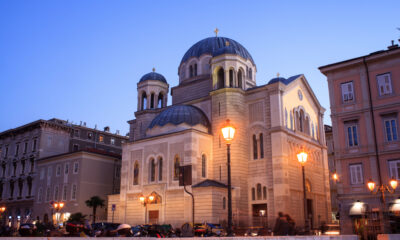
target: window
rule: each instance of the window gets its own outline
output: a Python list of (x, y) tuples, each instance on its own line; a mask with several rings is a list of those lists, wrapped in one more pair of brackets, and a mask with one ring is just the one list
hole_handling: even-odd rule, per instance
[(100, 135), (99, 136), (99, 142), (104, 142), (104, 136)]
[(157, 108), (162, 108), (164, 104), (163, 101), (164, 103), (164, 97), (162, 93), (159, 93), (158, 98), (157, 104)]
[(37, 202), (39, 203), (43, 201), (43, 189), (40, 187), (38, 191), (38, 198)]
[(180, 160), (178, 155), (176, 155), (174, 161), (174, 180), (178, 180), (179, 178), (179, 174)]
[(263, 200), (266, 200), (267, 194), (267, 190), (265, 185), (263, 188)]
[(19, 147), (20, 145), (18, 142), (16, 145), (15, 156), (18, 156), (19, 151)]
[(193, 67), (191, 64), (189, 68), (190, 77), (193, 77)]
[(73, 174), (77, 174), (79, 170), (79, 162), (74, 162), (73, 169)]
[(257, 186), (257, 200), (261, 200), (262, 197), (261, 184), (258, 183)]
[(151, 93), (150, 100), (150, 109), (154, 109), (154, 102), (155, 98), (154, 100), (155, 96), (154, 93)]
[(294, 130), (293, 129), (293, 114), (291, 110), (290, 112), (290, 129)]
[(75, 137), (79, 137), (79, 130), (75, 129), (77, 130), (74, 130), (74, 135)]
[(206, 176), (206, 155), (204, 154), (202, 154), (202, 171), (201, 175), (204, 179)]
[(223, 88), (224, 88), (225, 84), (224, 72), (223, 68), (220, 68), (217, 73), (217, 87), (218, 89)]
[(241, 88), (242, 88), (242, 84), (243, 86), (242, 81), (242, 71), (243, 70), (239, 69), (238, 74), (238, 87)]
[(141, 104), (142, 102), (141, 109), (142, 110), (146, 110), (147, 108), (147, 96), (145, 92), (143, 92), (142, 95), (142, 100)]
[(362, 164), (353, 164), (349, 166), (350, 174), (350, 181), (352, 185), (359, 184), (363, 184), (363, 177)]
[(377, 80), (379, 92), (379, 96), (388, 95), (392, 94), (391, 77), (390, 73), (386, 73), (386, 74), (377, 75)]
[(152, 182), (156, 181), (155, 180), (156, 169), (155, 160), (153, 157), (150, 161), (150, 181)]
[(62, 200), (65, 201), (67, 200), (67, 185), (64, 185), (63, 187)]
[(37, 139), (34, 139), (32, 147), (32, 152), (35, 152), (36, 151)]
[(76, 200), (77, 185), (75, 184), (72, 185), (71, 200)]
[(57, 177), (61, 175), (61, 165), (57, 165), (56, 168), (56, 175)]
[(388, 162), (389, 164), (390, 177), (395, 179), (400, 180), (400, 160), (392, 160)]
[(342, 94), (342, 98), (344, 103), (353, 101), (354, 99), (353, 82), (348, 82), (346, 83), (342, 83), (341, 86)]
[(56, 186), (55, 185), (54, 196), (53, 200), (58, 201), (59, 193), (59, 188), (60, 187)]
[(27, 153), (28, 146), (28, 142), (25, 142), (24, 145), (24, 153), (23, 151), (24, 154)]
[(8, 152), (9, 148), (10, 147), (6, 146), (5, 151), (5, 157), (8, 157)]
[(229, 87), (234, 87), (234, 78), (233, 80), (234, 73), (232, 69), (230, 69), (229, 72)]
[(93, 138), (93, 133), (92, 132), (88, 132), (87, 134), (87, 138), (90, 140), (94, 139)]
[(286, 107), (285, 109), (285, 113), (284, 124), (287, 129), (288, 126), (288, 113)]
[(253, 135), (253, 159), (257, 159), (258, 157), (258, 149), (256, 135)]
[(64, 174), (67, 175), (68, 175), (69, 171), (69, 163), (65, 163)]
[(197, 64), (194, 64), (194, 76), (197, 76)]
[(111, 138), (110, 143), (111, 141), (111, 145), (115, 145), (115, 138)]
[(46, 192), (46, 202), (48, 202), (52, 199), (50, 199), (51, 195), (50, 191), (50, 187), (47, 187)]
[(253, 186), (252, 191), (252, 199), (254, 202), (255, 198), (255, 189)]
[(396, 120), (395, 118), (391, 118), (389, 119), (385, 119), (384, 121), (386, 136), (386, 140), (389, 142), (396, 141), (398, 140), (397, 133), (397, 125)]
[(48, 177), (51, 177), (52, 175), (52, 168), (50, 165), (48, 168)]
[(158, 171), (159, 177), (158, 175), (159, 181), (162, 181), (162, 177), (163, 165), (163, 160), (160, 156), (159, 158), (158, 161), (159, 169), (158, 167)]
[(138, 162), (135, 162), (134, 167), (134, 174), (133, 181), (133, 185), (138, 185), (139, 179), (139, 166)]
[(223, 197), (222, 206), (223, 204), (223, 210), (227, 209), (226, 208), (226, 199), (227, 198)]
[(249, 71), (249, 79), (252, 80), (253, 76), (252, 72), (252, 68), (250, 68)]
[(45, 174), (45, 170), (43, 167), (40, 172), (40, 178), (41, 180), (44, 179)]
[(355, 124), (351, 124), (353, 125), (347, 125), (347, 131), (348, 145), (349, 147), (358, 146), (357, 126), (356, 124)]
[(315, 124), (311, 123), (312, 132), (312, 136), (314, 139), (315, 134), (314, 129), (314, 125)]
[(260, 136), (260, 140), (259, 138), (260, 144), (260, 157), (261, 159), (264, 158), (264, 154), (263, 141), (263, 134), (262, 133), (258, 136)]

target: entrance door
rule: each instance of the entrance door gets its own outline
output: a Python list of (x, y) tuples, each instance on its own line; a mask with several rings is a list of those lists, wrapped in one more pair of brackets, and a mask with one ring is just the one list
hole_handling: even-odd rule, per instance
[(314, 223), (313, 218), (313, 206), (312, 202), (313, 203), (312, 199), (307, 199), (307, 217), (308, 215), (310, 229), (313, 229), (314, 228), (313, 223)]
[(255, 227), (267, 227), (267, 204), (253, 204), (252, 207), (253, 225)]
[(152, 224), (158, 224), (159, 215), (159, 211), (157, 210), (150, 210), (149, 213), (149, 223)]

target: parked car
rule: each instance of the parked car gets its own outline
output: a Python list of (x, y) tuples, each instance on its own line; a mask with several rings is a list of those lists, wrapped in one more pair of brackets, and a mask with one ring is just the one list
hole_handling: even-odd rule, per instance
[(340, 226), (337, 224), (326, 224), (321, 227), (321, 234), (324, 235), (340, 235)]
[(219, 224), (215, 224), (207, 223), (208, 230), (208, 234), (210, 235), (217, 236), (226, 236), (227, 233), (226, 232), (224, 228)]
[(33, 236), (34, 234), (35, 229), (36, 231), (36, 226), (30, 223), (23, 223), (24, 224), (21, 224), (19, 229), (19, 233), (22, 237)]

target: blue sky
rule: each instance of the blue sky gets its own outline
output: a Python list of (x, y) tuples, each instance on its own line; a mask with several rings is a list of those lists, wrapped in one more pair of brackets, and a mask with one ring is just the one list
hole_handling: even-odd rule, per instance
[(265, 84), (279, 72), (284, 78), (300, 73), (305, 75), (321, 103), (326, 109), (325, 122), (330, 124), (329, 100), (326, 78), (319, 72), (318, 67), (324, 65), (371, 53), (386, 48), (390, 42), (400, 38), (399, 21), (400, 1), (198, 1), (104, 1), (100, 0), (70, 1), (34, 1), (2, 0), (0, 7), (0, 132), (39, 119), (59, 118), (75, 122), (86, 121), (89, 127), (110, 125), (112, 133), (118, 128), (123, 133), (128, 132), (127, 120), (133, 119), (137, 104), (136, 84), (141, 76), (155, 68), (166, 77), (171, 87), (178, 84), (177, 68), (183, 55), (197, 41), (214, 35), (213, 30), (217, 27), (221, 30), (219, 35), (235, 39), (248, 49), (257, 66), (257, 85)]

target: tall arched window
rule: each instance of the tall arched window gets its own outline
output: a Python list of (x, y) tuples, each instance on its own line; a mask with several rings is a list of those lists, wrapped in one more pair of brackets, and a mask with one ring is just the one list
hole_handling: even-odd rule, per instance
[(142, 103), (141, 110), (145, 110), (147, 107), (147, 96), (145, 92), (143, 92), (142, 95)]
[(249, 71), (249, 78), (251, 81), (253, 77), (252, 76), (252, 68), (250, 68)]
[(257, 185), (257, 200), (261, 200), (262, 196), (261, 184), (259, 182)]
[(304, 125), (304, 132), (308, 134), (309, 136), (310, 134), (310, 125), (308, 115), (306, 118), (305, 116)]
[(253, 158), (256, 159), (258, 158), (257, 140), (256, 135), (253, 135)]
[(300, 110), (298, 122), (299, 122), (299, 131), (304, 132), (304, 122), (303, 124), (304, 118), (304, 114), (303, 110)]
[(154, 107), (154, 100), (155, 96), (154, 93), (151, 93), (150, 105), (150, 109), (153, 109)]
[(204, 154), (202, 154), (202, 177), (205, 178), (206, 176), (206, 155)]
[(162, 108), (164, 104), (163, 102), (165, 100), (163, 99), (164, 97), (162, 93), (159, 93), (158, 98), (157, 104), (157, 108)]
[(225, 84), (224, 83), (224, 72), (223, 68), (221, 68), (218, 70), (217, 77), (217, 87), (218, 89), (223, 88), (224, 88)]
[(180, 159), (178, 155), (176, 155), (174, 159), (174, 180), (178, 180), (179, 178), (179, 171), (180, 163)]
[(314, 133), (315, 135), (314, 129), (314, 125), (315, 124), (311, 123), (312, 135), (313, 139), (314, 137)]
[(265, 200), (267, 196), (267, 190), (265, 185), (263, 188), (263, 200)]
[(288, 113), (286, 107), (285, 109), (285, 120), (283, 121), (285, 121), (284, 125), (286, 126), (284, 127), (288, 127)]
[(255, 189), (253, 186), (252, 191), (252, 199), (254, 202), (255, 198)]
[(190, 76), (191, 77), (193, 77), (193, 67), (191, 64), (189, 68)]
[(290, 112), (290, 129), (294, 130), (293, 129), (293, 114), (291, 110)]
[(135, 162), (134, 167), (134, 174), (133, 181), (133, 185), (138, 185), (139, 183), (139, 166), (138, 162)]
[(226, 199), (227, 198), (223, 197), (223, 210), (227, 209), (226, 208)]
[(260, 157), (261, 159), (264, 158), (264, 154), (263, 141), (263, 135), (262, 133), (258, 136), (260, 136), (259, 143), (260, 141)]
[(162, 157), (159, 157), (158, 160), (158, 175), (159, 181), (162, 181), (163, 163), (163, 161)]
[(197, 64), (194, 64), (194, 76), (197, 76)]
[(229, 87), (234, 87), (234, 73), (232, 69), (230, 69), (229, 72)]
[(241, 88), (242, 88), (242, 71), (243, 70), (239, 69), (238, 74), (238, 87)]
[(153, 182), (155, 181), (156, 169), (155, 160), (153, 157), (150, 161), (150, 181)]

